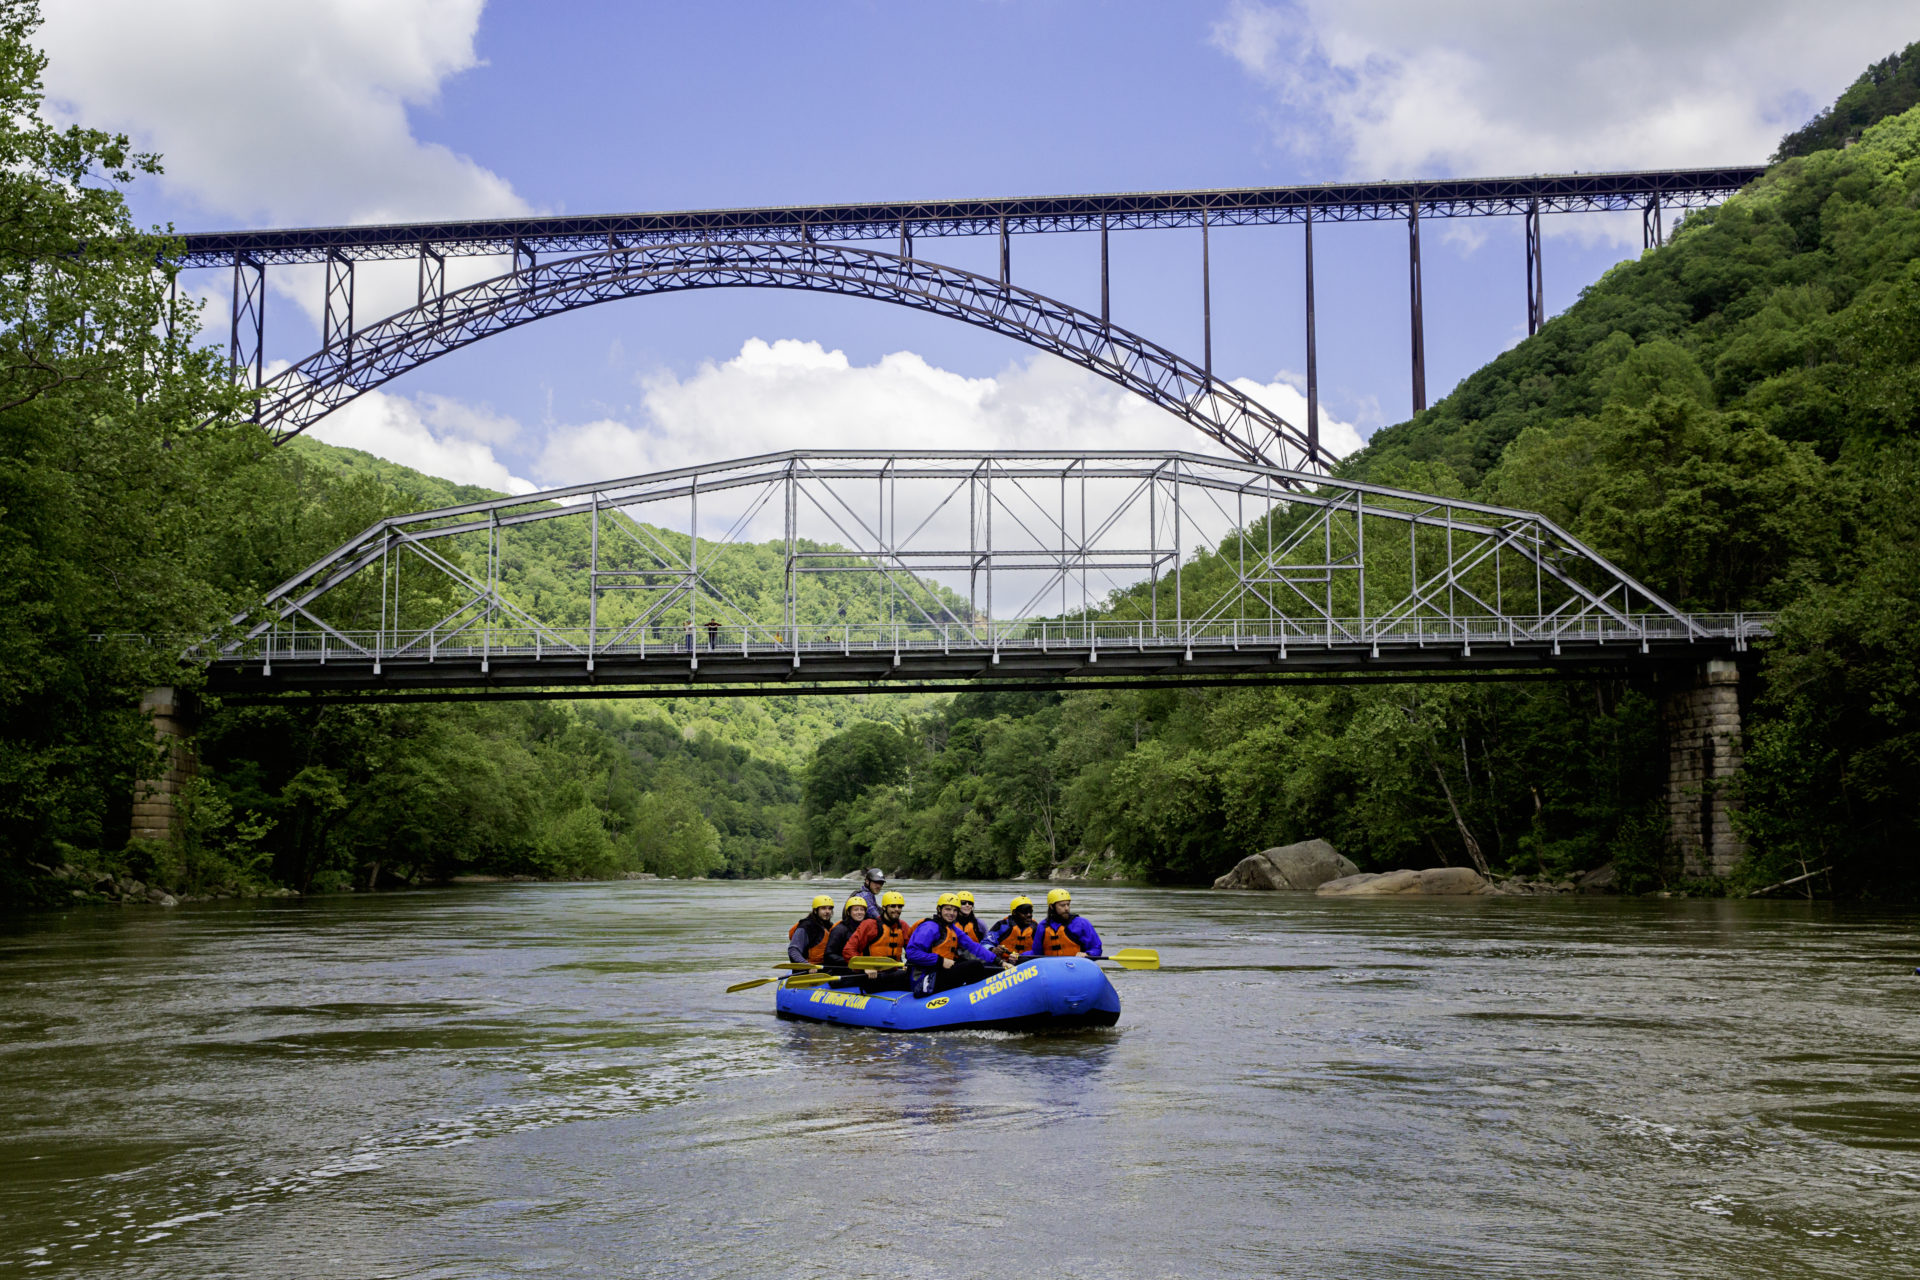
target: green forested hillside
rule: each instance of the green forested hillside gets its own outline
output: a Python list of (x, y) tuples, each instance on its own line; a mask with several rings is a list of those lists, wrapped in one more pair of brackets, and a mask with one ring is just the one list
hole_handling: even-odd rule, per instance
[[(1692, 609), (1782, 609), (1782, 638), (1768, 649), (1750, 721), (1750, 755), (1739, 798), (1752, 853), (1735, 882), (1754, 886), (1829, 864), (1835, 893), (1903, 896), (1920, 887), (1920, 523), (1920, 108), (1879, 120), (1853, 146), (1789, 158), (1724, 207), (1689, 215), (1669, 244), (1613, 269), (1568, 310), (1412, 421), (1383, 431), (1344, 467), (1355, 478), (1541, 510), (1676, 602)], [(1134, 873), (1176, 880), (1204, 879), (1260, 845), (1323, 834), (1366, 867), (1484, 860), (1495, 871), (1567, 873), (1613, 860), (1626, 888), (1678, 887), (1681, 875), (1664, 844), (1662, 731), (1648, 689), (1609, 683), (1596, 685), (1084, 693), (1028, 707), (961, 700), (908, 735), (859, 796), (809, 795), (817, 841), (960, 870), (1011, 871), (1111, 848)], [(1189, 600), (1225, 576), (1216, 551), (1184, 569)]]

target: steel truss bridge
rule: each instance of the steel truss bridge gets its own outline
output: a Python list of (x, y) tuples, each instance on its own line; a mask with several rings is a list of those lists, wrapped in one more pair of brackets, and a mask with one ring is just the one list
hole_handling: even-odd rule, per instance
[[(961, 319), (1072, 360), (1176, 412), (1244, 460), (1288, 471), (1321, 472), (1330, 461), (1320, 447), (1312, 234), (1317, 222), (1404, 221), (1408, 234), (1412, 401), (1415, 413), (1427, 407), (1419, 227), (1424, 219), (1520, 215), (1526, 225), (1524, 274), (1529, 333), (1546, 320), (1540, 218), (1549, 213), (1639, 210), (1647, 247), (1660, 243), (1663, 213), (1721, 201), (1764, 171), (1757, 166), (1704, 169), (1161, 192), (853, 204), (206, 233), (187, 235), (175, 268), (229, 268), (233, 274), (229, 352), (236, 373), (261, 390), (255, 418), (285, 440), (340, 404), (444, 353), (533, 319), (613, 299), (686, 289), (739, 286), (806, 289), (880, 299)], [(1304, 227), (1307, 421), (1296, 427), (1213, 377), (1209, 232), (1216, 226), (1295, 223)], [(1201, 358), (1195, 362), (1110, 324), (1109, 234), (1115, 231), (1198, 228), (1203, 327)], [(268, 383), (265, 377), (266, 270), (293, 264), (324, 264), (323, 347)], [(1099, 233), (1098, 309), (1074, 307), (1013, 285), (1013, 236), (1057, 232)], [(371, 325), (355, 327), (355, 264), (394, 260), (417, 262), (417, 306)], [(916, 254), (916, 239), (996, 235), (1000, 249), (997, 278), (935, 264)], [(463, 289), (447, 288), (447, 261), (462, 256), (497, 256), (512, 263), (509, 272)], [(854, 246), (862, 241), (891, 241), (893, 252)]]
[(201, 652), (214, 694), (253, 700), (285, 694), (510, 697), (533, 688), (575, 697), (596, 687), (629, 695), (879, 690), (1003, 682), (1022, 687), (1285, 679), (1331, 672), (1456, 679), (1494, 670), (1558, 676), (1630, 672), (1736, 653), (1769, 630), (1763, 615), (1686, 615), (1539, 515), (1189, 453), (786, 452), (383, 519), (279, 587)]

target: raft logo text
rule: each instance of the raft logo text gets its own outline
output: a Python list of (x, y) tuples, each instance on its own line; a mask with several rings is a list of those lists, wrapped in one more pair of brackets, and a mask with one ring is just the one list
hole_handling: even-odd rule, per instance
[(810, 997), (810, 1003), (822, 1003), (862, 1010), (868, 1002), (869, 997), (858, 994), (819, 990), (815, 990)]
[(978, 990), (969, 993), (968, 999), (970, 1004), (975, 1004), (984, 999), (995, 995), (1036, 975), (1039, 971), (1039, 966), (1022, 966), (1022, 967), (1005, 976), (996, 979)]

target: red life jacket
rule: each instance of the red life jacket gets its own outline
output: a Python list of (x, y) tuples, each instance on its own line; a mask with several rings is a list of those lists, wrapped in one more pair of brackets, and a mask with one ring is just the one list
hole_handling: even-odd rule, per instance
[(884, 917), (874, 920), (878, 933), (859, 955), (878, 956), (900, 959), (904, 957), (904, 949), (908, 931), (902, 922), (890, 923)]
[(1047, 956), (1076, 956), (1083, 953), (1079, 944), (1068, 934), (1066, 926), (1070, 921), (1063, 922), (1051, 917), (1040, 926), (1042, 930), (1042, 942), (1041, 953)]
[(1018, 955), (1028, 950), (1032, 944), (1035, 926), (1031, 924), (1023, 926), (1013, 923), (1010, 916), (994, 926), (996, 931), (1006, 926), (1000, 944)]
[[(796, 923), (789, 931), (789, 939), (805, 928), (814, 940), (804, 951), (808, 961), (813, 964), (820, 964), (825, 956), (830, 928), (811, 913)], [(817, 932), (810, 926), (819, 926)]]

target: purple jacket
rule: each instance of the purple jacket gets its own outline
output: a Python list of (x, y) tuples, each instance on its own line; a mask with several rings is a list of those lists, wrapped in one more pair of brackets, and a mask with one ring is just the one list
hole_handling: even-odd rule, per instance
[(915, 926), (905, 945), (905, 960), (909, 966), (924, 969), (937, 969), (942, 967), (942, 957), (932, 951), (932, 947), (940, 943), (944, 933), (951, 932), (958, 940), (962, 950), (984, 963), (994, 963), (998, 959), (993, 952), (975, 942), (967, 935), (938, 919), (928, 919)]
[(1049, 930), (1064, 928), (1068, 935), (1089, 958), (1099, 959), (1102, 955), (1102, 944), (1093, 926), (1082, 916), (1073, 916), (1064, 926), (1050, 914), (1045, 918), (1037, 921), (1032, 945), (1022, 958), (1043, 956), (1045, 938)]

